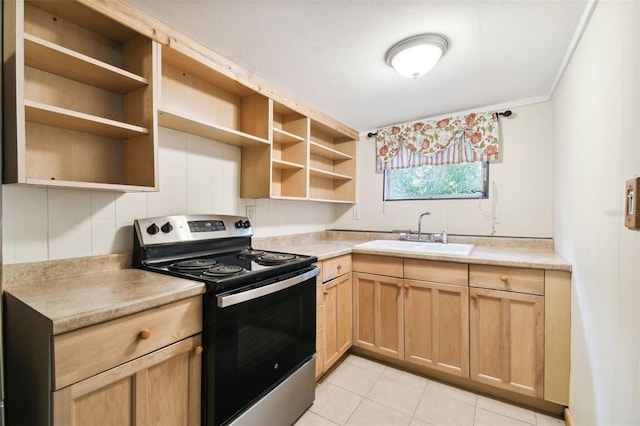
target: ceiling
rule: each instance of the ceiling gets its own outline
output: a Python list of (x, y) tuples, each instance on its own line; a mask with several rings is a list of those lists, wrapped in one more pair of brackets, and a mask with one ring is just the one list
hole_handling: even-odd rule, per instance
[[(485, 110), (490, 107), (509, 107), (548, 99), (579, 32), (587, 0), (467, 0), (428, 1), (368, 0), (128, 0), (133, 5), (265, 80), (285, 93), (359, 131), (366, 131), (396, 123), (476, 109)], [(395, 43), (407, 37), (424, 33), (441, 33), (449, 39), (449, 50), (432, 71), (417, 80), (402, 78), (385, 63), (385, 53)]]

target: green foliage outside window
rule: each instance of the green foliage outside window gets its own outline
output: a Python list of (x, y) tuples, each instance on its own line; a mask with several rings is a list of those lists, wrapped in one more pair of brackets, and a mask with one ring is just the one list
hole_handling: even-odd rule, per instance
[(385, 184), (384, 196), (385, 200), (424, 199), (441, 198), (445, 199), (460, 198), (487, 198), (488, 165), (487, 161), (446, 165), (425, 166), (414, 168), (386, 170), (384, 178)]

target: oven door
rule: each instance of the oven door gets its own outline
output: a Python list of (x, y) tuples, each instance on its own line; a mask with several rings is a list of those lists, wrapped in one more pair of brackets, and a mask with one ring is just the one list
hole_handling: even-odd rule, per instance
[(206, 361), (204, 367), (204, 395), (206, 403), (203, 409), (207, 425), (224, 425), (252, 405), (312, 357), (315, 351), (316, 313), (316, 278), (320, 269), (312, 266), (294, 273), (222, 294), (207, 296), (208, 300), (205, 321)]

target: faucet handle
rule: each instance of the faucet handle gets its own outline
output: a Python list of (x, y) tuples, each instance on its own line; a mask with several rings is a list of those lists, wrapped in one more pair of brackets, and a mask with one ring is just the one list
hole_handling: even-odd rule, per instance
[(445, 230), (443, 229), (441, 233), (441, 239), (442, 243), (446, 244), (448, 241), (447, 234)]

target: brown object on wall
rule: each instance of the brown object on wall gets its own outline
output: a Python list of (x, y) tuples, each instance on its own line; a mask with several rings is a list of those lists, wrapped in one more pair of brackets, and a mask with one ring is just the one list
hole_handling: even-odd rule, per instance
[(640, 176), (626, 181), (625, 190), (625, 228), (640, 230)]

